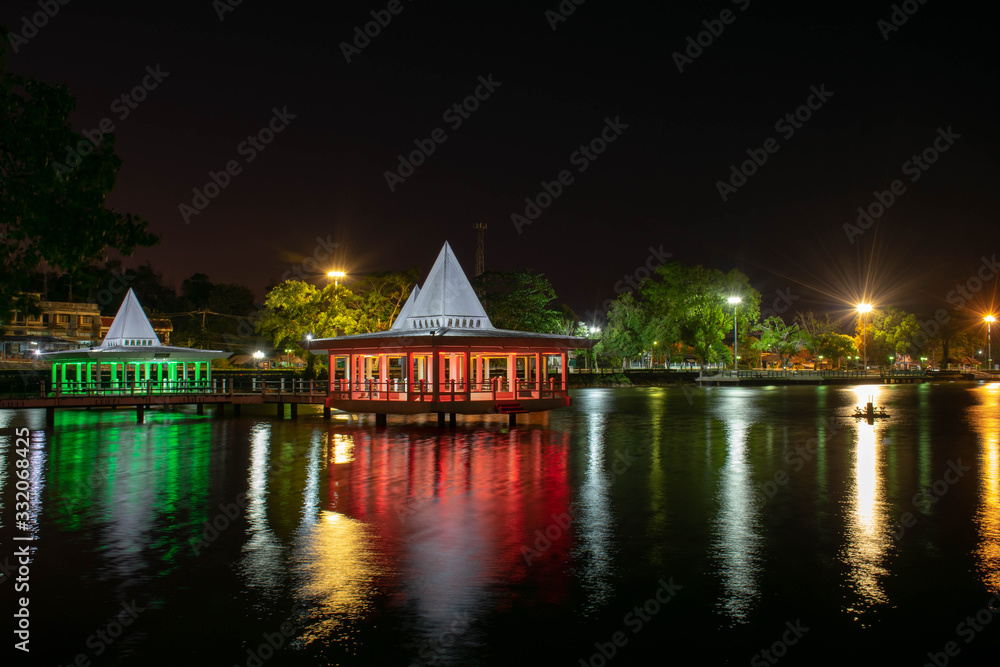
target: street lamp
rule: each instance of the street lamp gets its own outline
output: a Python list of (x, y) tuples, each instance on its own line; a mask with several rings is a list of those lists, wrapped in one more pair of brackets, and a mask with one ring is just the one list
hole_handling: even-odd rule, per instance
[(737, 329), (737, 307), (740, 302), (741, 304), (741, 298), (737, 296), (732, 296), (727, 299), (729, 304), (733, 305), (734, 311), (734, 370), (738, 371), (738, 363), (737, 348), (738, 344)]
[(653, 352), (653, 356), (652, 360), (651, 367), (655, 368), (655, 363), (658, 341), (654, 341), (653, 344), (654, 348)]
[(339, 286), (339, 279), (345, 278), (347, 274), (342, 271), (329, 271), (327, 274), (328, 277), (334, 279), (335, 285)]
[(991, 340), (991, 324), (996, 318), (991, 314), (984, 317), (984, 321), (987, 323), (988, 329), (988, 345), (989, 359), (988, 370), (992, 371), (993, 369), (992, 359)]
[[(592, 338), (594, 333), (600, 333), (601, 329), (595, 326), (591, 326), (589, 329), (589, 333), (588, 338)], [(596, 353), (593, 357), (594, 362), (594, 366), (596, 366)], [(590, 361), (590, 357), (588, 354), (588, 366)], [(592, 345), (589, 352), (593, 352)]]
[(864, 369), (867, 375), (867, 357), (866, 338), (867, 340), (866, 331), (866, 317), (867, 313), (871, 312), (872, 308), (871, 304), (866, 303), (862, 303), (857, 306), (858, 311), (862, 316), (862, 330), (863, 342), (862, 340), (864, 363)]

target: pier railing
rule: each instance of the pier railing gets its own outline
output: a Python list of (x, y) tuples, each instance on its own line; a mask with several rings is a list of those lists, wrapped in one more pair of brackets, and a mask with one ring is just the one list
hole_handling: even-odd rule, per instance
[(243, 377), (238, 378), (219, 378), (195, 380), (170, 380), (146, 379), (123, 381), (55, 381), (43, 380), (36, 383), (37, 391), (31, 391), (30, 385), (23, 387), (21, 391), (6, 397), (28, 398), (74, 396), (131, 396), (154, 395), (224, 395), (245, 394), (286, 394), (320, 396), (326, 395), (328, 382), (295, 378), (264, 379)]
[(878, 379), (896, 377), (923, 377), (926, 373), (922, 370), (900, 370), (880, 371), (872, 370), (866, 371), (858, 370), (767, 370), (722, 370), (704, 373), (702, 377), (724, 377), (744, 379), (757, 379), (780, 378), (796, 379), (823, 378), (867, 378)]
[(452, 380), (436, 383), (420, 380), (410, 383), (406, 380), (392, 380), (386, 381), (368, 380), (354, 381), (343, 379), (334, 380), (330, 397), (335, 400), (410, 401), (445, 401), (512, 400), (534, 398), (538, 399), (566, 397), (567, 393), (553, 377), (539, 386), (533, 381), (511, 381), (505, 378), (495, 378), (485, 382), (469, 382), (462, 380)]

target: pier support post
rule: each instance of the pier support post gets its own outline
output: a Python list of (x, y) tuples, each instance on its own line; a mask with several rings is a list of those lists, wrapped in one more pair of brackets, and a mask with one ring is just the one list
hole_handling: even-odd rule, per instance
[(516, 413), (511, 413), (507, 416), (509, 417), (509, 426), (511, 427), (515, 427), (516, 425), (516, 417), (517, 417)]
[(439, 412), (437, 413), (438, 421), (438, 427), (444, 427), (445, 425), (445, 413), (443, 412)]
[(323, 411), (323, 418), (328, 420), (331, 419), (331, 408), (328, 406), (324, 406)]
[(375, 416), (376, 426), (387, 426), (387, 413), (376, 413)]
[(225, 403), (219, 403), (216, 407), (215, 416), (220, 418), (225, 416)]
[(276, 416), (280, 419), (284, 419), (285, 412), (285, 408), (284, 403), (280, 402), (276, 404)]
[(290, 406), (290, 415), (292, 419), (297, 419), (297, 412), (298, 404), (296, 403), (291, 403)]
[(237, 403), (233, 404), (234, 415), (237, 417), (241, 416), (241, 404)]
[(196, 406), (196, 414), (199, 415), (203, 415), (204, 413), (204, 404), (202, 403), (197, 403)]
[(449, 426), (451, 427), (455, 427), (456, 425), (456, 413), (450, 413), (449, 416)]
[(55, 407), (45, 407), (46, 415), (46, 426), (55, 426)]
[(144, 407), (141, 403), (136, 406), (136, 420), (137, 424), (144, 424)]

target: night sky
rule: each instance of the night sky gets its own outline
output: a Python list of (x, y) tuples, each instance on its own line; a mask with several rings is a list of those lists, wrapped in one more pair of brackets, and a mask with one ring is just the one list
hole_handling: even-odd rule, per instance
[[(917, 310), (957, 306), (946, 298), (997, 252), (997, 68), (993, 28), (975, 6), (937, 1), (869, 2), (862, 8), (748, 0), (687, 3), (547, 2), (461, 3), (387, 2), (276, 3), (247, 0), (219, 16), (221, 2), (96, 2), (72, 0), (7, 58), (12, 71), (68, 86), (77, 99), (74, 129), (91, 130), (110, 117), (124, 164), (109, 206), (143, 216), (163, 241), (127, 260), (130, 265), (149, 262), (175, 285), (193, 272), (262, 290), (318, 250), (317, 237), (338, 244), (339, 259), (320, 268), (342, 268), (352, 274), (430, 266), (445, 239), (451, 242), (469, 274), (474, 269), (474, 223), (487, 222), (487, 269), (531, 268), (544, 273), (581, 317), (596, 310), (661, 250), (675, 260), (746, 272), (771, 305), (777, 290), (790, 290), (795, 305), (845, 313), (867, 284), (873, 303)], [(240, 172), (188, 223), (179, 209), (232, 160)], [(517, 229), (511, 218), (565, 171), (562, 192), (532, 222)], [(899, 194), (877, 222), (850, 240), (845, 228), (895, 183)], [(430, 138), (435, 151), (391, 189), (384, 174)], [(0, 21), (24, 35), (23, 17), (39, 11), (37, 1), (4, 0)], [(719, 183), (753, 155), (767, 160), (723, 200)], [(392, 20), (357, 50), (355, 28), (374, 21), (371, 12)], [(261, 151), (244, 142), (273, 121), (281, 129)], [(154, 86), (133, 109), (119, 99), (145, 80)], [(995, 277), (969, 300), (983, 310), (995, 296)], [(481, 97), (464, 119), (453, 107), (478, 91)], [(612, 139), (600, 154), (578, 152), (603, 134)], [(933, 164), (911, 162), (939, 140)], [(168, 74), (150, 78), (146, 67)]]

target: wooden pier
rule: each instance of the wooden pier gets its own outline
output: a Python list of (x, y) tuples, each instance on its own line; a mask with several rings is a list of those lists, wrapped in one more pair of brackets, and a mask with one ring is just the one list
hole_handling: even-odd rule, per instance
[(216, 414), (223, 415), (227, 405), (231, 405), (235, 415), (239, 416), (242, 405), (274, 404), (278, 418), (284, 418), (288, 404), (291, 418), (296, 418), (299, 404), (315, 404), (324, 406), (324, 418), (330, 418), (330, 409), (327, 405), (327, 383), (290, 378), (237, 384), (228, 379), (186, 383), (182, 386), (169, 386), (155, 381), (132, 383), (127, 387), (110, 387), (105, 383), (73, 383), (67, 387), (58, 383), (48, 389), (41, 382), (38, 393), (0, 398), (0, 409), (46, 409), (46, 425), (53, 426), (56, 409), (103, 408), (126, 408), (135, 410), (137, 423), (143, 423), (145, 411), (156, 406), (196, 405), (197, 414), (203, 414), (206, 405), (215, 406)]

